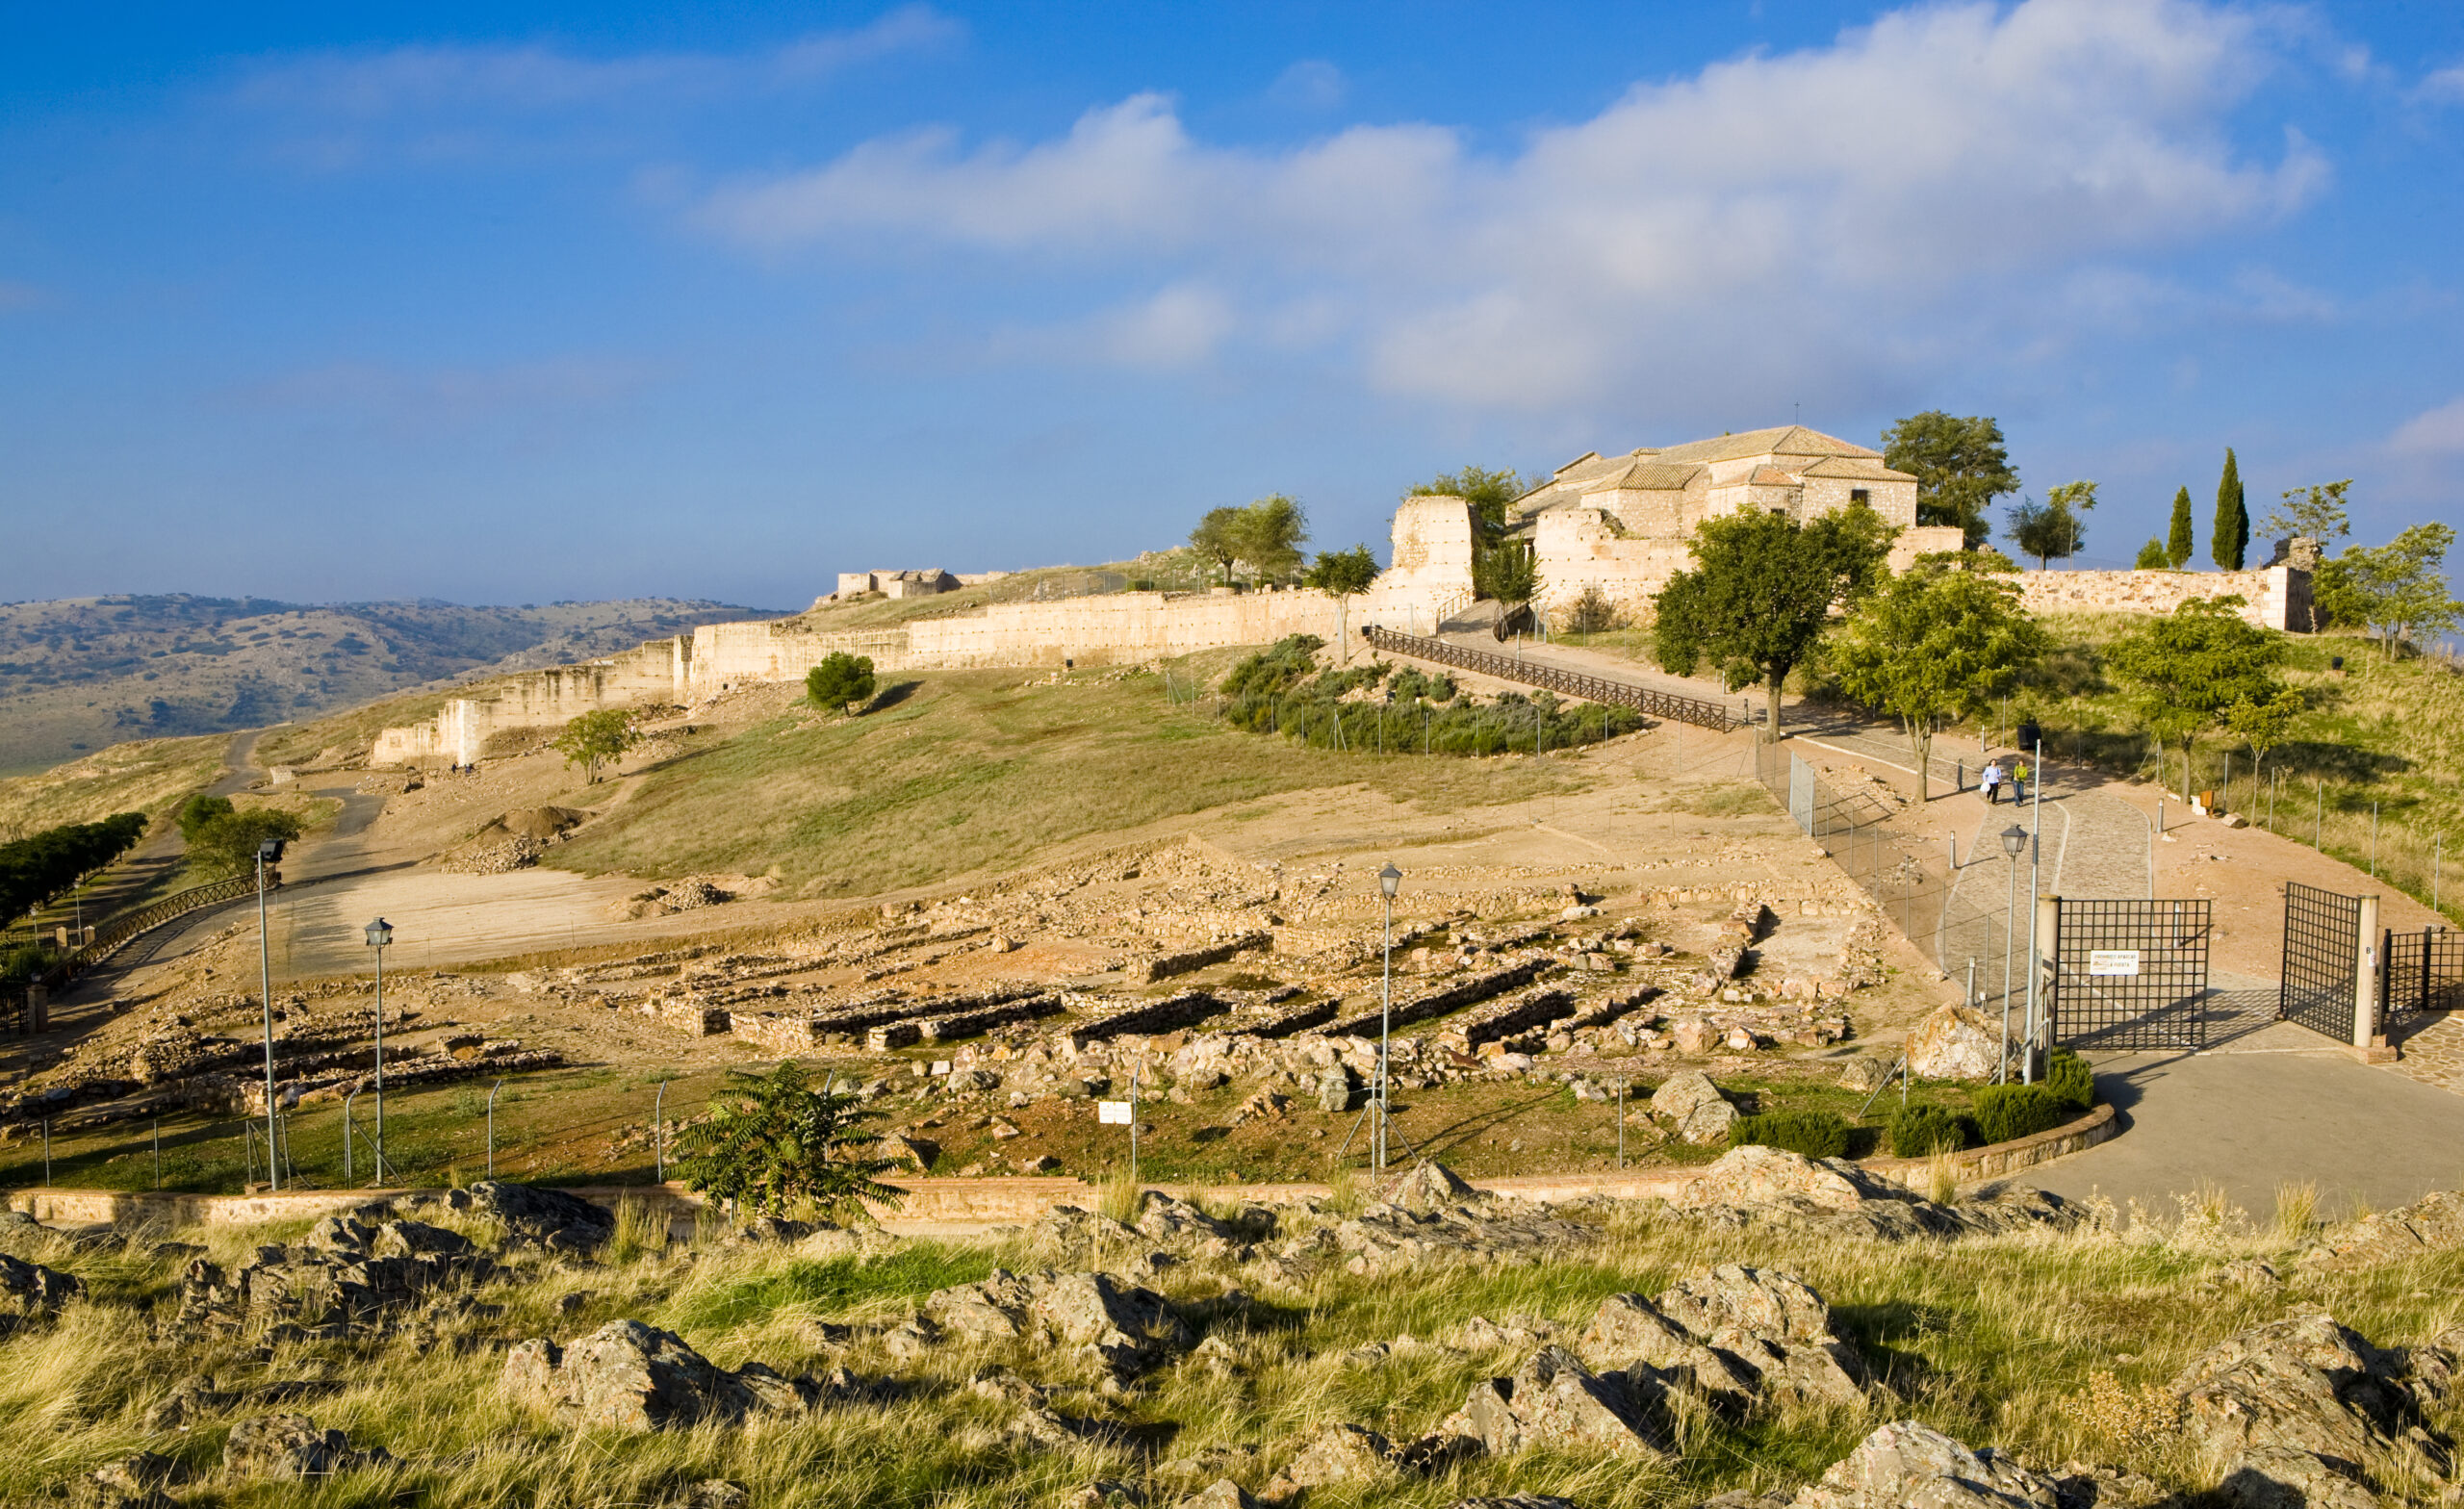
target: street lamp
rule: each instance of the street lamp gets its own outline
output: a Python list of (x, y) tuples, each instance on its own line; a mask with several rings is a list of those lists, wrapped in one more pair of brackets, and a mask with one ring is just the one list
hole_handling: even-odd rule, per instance
[(2007, 1083), (2010, 1008), (2013, 985), (2013, 948), (2015, 922), (2016, 860), (2027, 843), (2027, 831), (2014, 823), (1999, 835), (2010, 863), (2008, 869), (2009, 882), (2006, 888), (2005, 978), (2001, 1003), (2001, 1051), (1996, 1073), (1996, 1083)]
[(383, 950), (393, 942), (393, 931), (385, 919), (379, 917), (366, 926), (364, 933), (367, 945), (375, 952), (375, 979), (374, 1087), (376, 1099), (375, 1121), (375, 1171), (378, 1187), (382, 1186), (385, 1173), (384, 1151), (384, 1113), (382, 1041), (382, 969)]
[(269, 884), (280, 885), (279, 872), (273, 868), (284, 856), (285, 841), (270, 838), (262, 841), (256, 856), (256, 877), (260, 917), (261, 977), (265, 1053), (265, 1086), (269, 1138), (269, 1189), (279, 1191), (280, 1184), (278, 1127), (274, 1084), (274, 1049), (270, 989), (270, 932), (268, 928), (267, 896)]
[(1381, 993), (1381, 1032), (1376, 1090), (1377, 1119), (1374, 1146), (1376, 1170), (1382, 1175), (1387, 1165), (1387, 1138), (1392, 978), (1392, 908), (1403, 874), (1389, 861), (1376, 876), (1383, 902), (1384, 961)]
[(2026, 1003), (2026, 1047), (2022, 1061), (2023, 1083), (2033, 1084), (2041, 1030), (2040, 993), (2043, 973), (2040, 953), (2039, 923), (2043, 889), (2041, 880), (2041, 806), (2044, 783), (2043, 751), (2040, 731), (2034, 740), (2035, 771), (2038, 778), (2031, 800), (2029, 846), (2031, 869), (2030, 971)]

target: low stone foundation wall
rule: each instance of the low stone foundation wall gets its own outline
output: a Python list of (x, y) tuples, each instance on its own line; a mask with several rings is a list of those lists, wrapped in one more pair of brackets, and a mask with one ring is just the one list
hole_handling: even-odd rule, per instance
[[(374, 1200), (436, 1190), (310, 1190), (241, 1195), (38, 1189), (9, 1192), (6, 1205), (53, 1225), (112, 1224), (133, 1228), (309, 1221)], [(948, 1234), (1032, 1222), (1059, 1205), (1091, 1208), (1100, 1198), (1100, 1188), (1082, 1179), (1048, 1177), (925, 1178), (899, 1180), (907, 1199), (882, 1222), (893, 1234)], [(1603, 1195), (1623, 1199), (1671, 1198), (1704, 1174), (1704, 1165), (1472, 1179), (1482, 1191), (1530, 1200), (1553, 1201)], [(2109, 1140), (2121, 1130), (2112, 1107), (2101, 1105), (2075, 1121), (2033, 1137), (1964, 1152), (1956, 1162), (1963, 1184), (2003, 1177)], [(566, 1191), (611, 1209), (623, 1201), (638, 1202), (678, 1221), (690, 1220), (706, 1202), (678, 1183), (657, 1186), (577, 1187)], [(1323, 1184), (1153, 1187), (1182, 1196), (1262, 1201), (1324, 1196), (1332, 1191)], [(1931, 1173), (1929, 1160), (1874, 1158), (1860, 1164), (1869, 1172), (1914, 1189)]]

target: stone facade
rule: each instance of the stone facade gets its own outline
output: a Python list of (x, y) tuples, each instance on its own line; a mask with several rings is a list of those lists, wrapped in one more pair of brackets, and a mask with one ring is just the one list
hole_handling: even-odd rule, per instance
[(938, 568), (914, 571), (879, 571), (839, 573), (835, 596), (840, 600), (876, 591), (892, 600), (932, 596), (958, 590), (964, 583), (960, 577)]

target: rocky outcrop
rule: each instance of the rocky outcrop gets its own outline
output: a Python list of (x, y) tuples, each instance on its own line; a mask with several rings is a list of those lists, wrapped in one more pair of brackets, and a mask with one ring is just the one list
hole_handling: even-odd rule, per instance
[(2464, 1245), (2464, 1192), (2435, 1191), (2409, 1206), (2365, 1216), (2303, 1257), (2303, 1266), (2336, 1271), (2367, 1268)]
[(1789, 1274), (1728, 1264), (1665, 1290), (1656, 1301), (1629, 1292), (1604, 1298), (1573, 1346), (1586, 1365), (1631, 1378), (1653, 1376), (1671, 1387), (1687, 1389), (1732, 1415), (1762, 1398), (1854, 1406), (1863, 1400), (1864, 1365), (1851, 1344), (1835, 1331), (1827, 1304), (1815, 1291)]
[(56, 1317), (68, 1302), (84, 1295), (86, 1288), (77, 1276), (0, 1253), (0, 1335), (27, 1323)]
[(2228, 1501), (2256, 1508), (2303, 1503), (2359, 1505), (2375, 1502), (2369, 1474), (2372, 1466), (2400, 1452), (2443, 1471), (2449, 1459), (2449, 1444), (2424, 1428), (2421, 1405), (2446, 1396), (2464, 1347), (2464, 1327), (2450, 1331), (2411, 1355), (2380, 1350), (2326, 1315), (2312, 1312), (2246, 1330), (2202, 1353), (2171, 1384), (2189, 1429), (2220, 1468), (2220, 1493)]
[(757, 1363), (732, 1371), (717, 1368), (673, 1334), (628, 1319), (613, 1321), (567, 1348), (544, 1338), (519, 1343), (507, 1352), (502, 1377), (511, 1393), (550, 1411), (560, 1423), (578, 1429), (655, 1430), (708, 1421), (735, 1423), (754, 1414), (796, 1414), (810, 1410), (825, 1397), (825, 1387), (809, 1378), (788, 1379)]
[(452, 1191), (453, 1207), (496, 1217), (512, 1236), (556, 1251), (591, 1252), (614, 1235), (614, 1214), (590, 1202), (558, 1190), (491, 1180), (475, 1184), (466, 1191)]
[(1665, 1389), (1655, 1371), (1596, 1374), (1572, 1353), (1553, 1344), (1539, 1351), (1511, 1377), (1487, 1379), (1474, 1386), (1461, 1410), (1439, 1427), (1442, 1434), (1472, 1438), (1490, 1454), (1504, 1455), (1527, 1449), (1599, 1451), (1621, 1456), (1654, 1456), (1671, 1447), (1663, 1399)]
[(1883, 1426), (1793, 1499), (1794, 1509), (2075, 1509), (2055, 1478), (2027, 1470), (1990, 1448), (1979, 1451), (1916, 1421), (1905, 1420)]
[[(231, 1274), (203, 1258), (190, 1260), (183, 1271), (178, 1310), (166, 1339), (187, 1343), (268, 1325), (270, 1340), (322, 1340), (393, 1334), (410, 1323), (493, 1314), (460, 1292), (493, 1275), (496, 1265), (457, 1233), (414, 1220), (386, 1220), (372, 1229), (352, 1216), (328, 1216), (312, 1229), (307, 1240), (296, 1246), (261, 1246), (254, 1258)], [(363, 1214), (382, 1215), (382, 1206), (363, 1208)]]
[(1672, 1207), (1684, 1214), (1731, 1228), (1758, 1227), (1876, 1237), (1887, 1240), (1988, 1234), (2039, 1226), (2066, 1229), (2089, 1218), (2083, 1208), (2040, 1189), (2009, 1189), (1944, 1206), (1883, 1180), (1844, 1160), (1815, 1160), (1774, 1147), (1748, 1145), (1730, 1150), (1674, 1197)]
[(1047, 1348), (1068, 1349), (1117, 1378), (1136, 1377), (1189, 1347), (1195, 1338), (1162, 1294), (1103, 1272), (1038, 1273), (1021, 1276), (998, 1269), (982, 1282), (937, 1291), (926, 1298), (920, 1317), (931, 1329), (917, 1328), (928, 1343), (941, 1334), (963, 1341), (999, 1342), (1025, 1337)]
[(224, 1446), (222, 1465), (225, 1474), (234, 1478), (292, 1480), (317, 1478), (382, 1463), (389, 1459), (381, 1449), (362, 1451), (350, 1448), (345, 1431), (319, 1429), (312, 1418), (297, 1414), (278, 1414), (241, 1420), (232, 1427)]

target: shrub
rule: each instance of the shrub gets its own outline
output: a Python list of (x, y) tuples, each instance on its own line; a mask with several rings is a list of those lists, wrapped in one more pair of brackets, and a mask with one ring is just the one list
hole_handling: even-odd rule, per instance
[(1732, 1123), (1730, 1140), (1732, 1147), (1753, 1144), (1766, 1145), (1799, 1153), (1810, 1158), (1845, 1157), (1851, 1129), (1845, 1119), (1834, 1113), (1813, 1111), (1769, 1113), (1741, 1117)]
[(1973, 1116), (1982, 1139), (1989, 1143), (2004, 1142), (2046, 1131), (2070, 1118), (2071, 1108), (2044, 1085), (2011, 1085), (1983, 1087), (1972, 1094)]
[(184, 841), (194, 842), (204, 826), (217, 818), (231, 815), (236, 808), (228, 797), (201, 793), (189, 798), (178, 811), (176, 823)]
[(274, 808), (255, 807), (211, 817), (200, 826), (186, 847), (187, 859), (202, 873), (236, 874), (251, 870), (263, 842), (273, 840), (287, 843), (298, 840), (302, 831), (301, 820), (295, 814)]
[(1622, 627), (1621, 616), (1615, 604), (1597, 584), (1586, 587), (1566, 611), (1566, 627), (1569, 632), (1586, 634), (1607, 631)]
[(777, 1214), (808, 1204), (828, 1218), (862, 1217), (866, 1201), (894, 1205), (905, 1192), (875, 1179), (890, 1164), (868, 1154), (877, 1135), (861, 1128), (879, 1114), (861, 1109), (857, 1095), (829, 1085), (813, 1087), (803, 1065), (790, 1058), (766, 1074), (732, 1069), (726, 1086), (710, 1100), (708, 1119), (688, 1124), (680, 1133), (677, 1164), (691, 1188), (714, 1197), (740, 1200), (757, 1212)]
[(1972, 1129), (1964, 1118), (1940, 1106), (1912, 1106), (1893, 1114), (1887, 1124), (1887, 1136), (1893, 1156), (1908, 1158), (1929, 1157), (1943, 1151), (1956, 1151), (1968, 1145)]
[(2092, 1108), (2096, 1101), (2096, 1092), (2092, 1069), (2075, 1051), (2067, 1048), (2057, 1048), (2050, 1057), (2043, 1086), (2072, 1112), (2083, 1113)]

